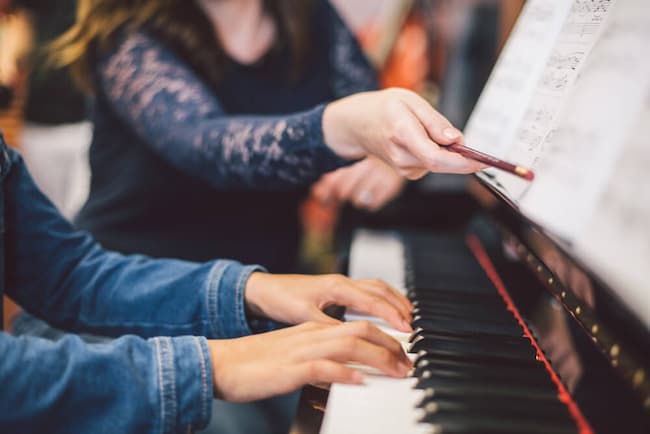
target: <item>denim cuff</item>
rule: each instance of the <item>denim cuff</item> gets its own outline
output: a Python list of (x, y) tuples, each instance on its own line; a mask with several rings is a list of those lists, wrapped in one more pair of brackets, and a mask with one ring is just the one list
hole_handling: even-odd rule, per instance
[(245, 309), (244, 290), (250, 274), (256, 271), (267, 272), (263, 267), (256, 265), (244, 266), (238, 262), (226, 260), (221, 260), (216, 262), (210, 273), (207, 296), (208, 300), (208, 308), (214, 336), (218, 338), (235, 338), (250, 335), (252, 331), (248, 324)]
[(212, 372), (208, 347), (206, 338), (185, 335), (184, 337), (162, 337), (149, 339), (149, 343), (152, 347), (155, 355), (158, 383), (158, 392), (160, 403), (160, 423), (162, 433), (191, 432), (206, 427), (211, 417), (212, 389)]

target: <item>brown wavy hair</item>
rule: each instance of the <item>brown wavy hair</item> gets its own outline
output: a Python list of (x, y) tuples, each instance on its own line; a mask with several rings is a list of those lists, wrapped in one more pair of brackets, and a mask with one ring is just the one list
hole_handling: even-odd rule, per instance
[[(143, 28), (160, 38), (196, 71), (210, 86), (216, 86), (222, 78), (227, 57), (217, 38), (211, 23), (195, 0), (79, 0), (77, 4), (76, 24), (50, 45), (50, 62), (57, 67), (69, 67), (75, 80), (83, 91), (93, 92), (92, 66), (97, 56), (110, 49), (118, 32), (123, 30), (131, 31)], [(300, 71), (310, 42), (310, 21), (312, 10), (312, 0), (263, 0), (264, 6), (275, 22), (278, 30), (274, 48), (279, 49), (286, 47), (290, 50), (295, 70)]]

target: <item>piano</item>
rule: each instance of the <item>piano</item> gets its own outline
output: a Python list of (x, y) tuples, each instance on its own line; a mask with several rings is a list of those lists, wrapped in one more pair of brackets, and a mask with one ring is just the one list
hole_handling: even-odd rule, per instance
[[(470, 119), (465, 135), (468, 144), (486, 143), (482, 150), (530, 164), (539, 176), (530, 186), (506, 174), (489, 170), (468, 179), (461, 194), (472, 199), (476, 205), (466, 218), (444, 225), (438, 223), (445, 204), (436, 193), (419, 197), (413, 206), (431, 215), (416, 221), (389, 221), (377, 228), (356, 230), (345, 269), (352, 278), (380, 278), (406, 293), (414, 304), (413, 334), (400, 333), (378, 319), (347, 311), (346, 320), (369, 319), (402, 342), (415, 364), (409, 379), (392, 379), (367, 369), (365, 385), (333, 384), (328, 394), (315, 400), (313, 390), (305, 390), (293, 432), (330, 434), (509, 433), (650, 433), (650, 283), (646, 277), (650, 259), (650, 173), (650, 62), (640, 49), (650, 43), (650, 9), (642, 0), (529, 0)], [(508, 119), (497, 135), (508, 142), (503, 148), (493, 147), (489, 121)], [(569, 156), (562, 153), (588, 146), (593, 155)], [(505, 77), (511, 79), (519, 73), (518, 88), (503, 86)], [(530, 137), (537, 133), (544, 146), (531, 146)], [(611, 92), (597, 85), (607, 78)], [(619, 136), (608, 135), (606, 129), (613, 126)], [(526, 67), (516, 65), (515, 58), (524, 58)], [(559, 75), (563, 66), (570, 71)]]

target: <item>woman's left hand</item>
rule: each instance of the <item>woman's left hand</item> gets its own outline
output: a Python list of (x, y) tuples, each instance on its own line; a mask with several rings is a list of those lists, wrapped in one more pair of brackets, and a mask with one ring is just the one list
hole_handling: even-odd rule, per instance
[(400, 194), (405, 184), (406, 180), (387, 164), (375, 157), (369, 157), (351, 166), (339, 169), (323, 176), (312, 188), (312, 195), (325, 204), (333, 203), (338, 204), (349, 202), (358, 208), (370, 211), (377, 211)]
[(245, 298), (248, 308), (252, 314), (288, 324), (298, 324), (310, 321), (316, 321), (335, 325), (339, 321), (325, 314), (322, 310), (329, 306), (338, 305), (347, 307), (382, 318), (398, 330), (406, 332), (413, 331), (410, 325), (412, 306), (406, 297), (382, 281), (369, 279), (353, 280), (341, 275), (322, 275), (318, 276), (296, 275), (278, 275), (256, 272), (250, 276), (245, 289)]

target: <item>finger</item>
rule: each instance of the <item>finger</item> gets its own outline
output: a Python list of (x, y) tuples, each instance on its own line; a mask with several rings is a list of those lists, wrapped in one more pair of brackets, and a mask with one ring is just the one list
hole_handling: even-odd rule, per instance
[[(429, 171), (439, 173), (472, 173), (483, 168), (482, 164), (464, 157), (456, 153), (443, 151), (438, 144), (431, 139), (430, 133), (425, 127), (425, 123), (429, 125), (431, 130), (436, 133), (435, 139), (446, 144), (450, 144), (456, 141), (462, 142), (462, 135), (457, 135), (457, 130), (450, 136), (445, 135), (442, 131), (448, 132), (450, 125), (448, 121), (424, 102), (417, 98), (415, 105), (411, 99), (403, 100), (406, 110), (410, 115), (402, 118), (400, 127), (395, 137), (395, 142), (413, 154)], [(424, 110), (422, 105), (429, 109)], [(423, 115), (422, 111), (427, 111)], [(454, 141), (450, 137), (455, 137)]]
[(340, 178), (336, 188), (336, 196), (339, 201), (344, 202), (353, 200), (363, 181), (367, 177), (369, 166), (367, 159), (350, 167), (343, 177)]
[(359, 280), (353, 281), (365, 290), (370, 292), (380, 297), (391, 301), (391, 303), (395, 305), (405, 317), (410, 318), (413, 307), (411, 303), (406, 296), (388, 285), (384, 281), (378, 280), (365, 279), (363, 280)]
[(322, 177), (312, 188), (312, 195), (319, 201), (324, 205), (328, 205), (336, 200), (335, 189), (337, 182), (340, 177), (340, 171), (338, 170)]
[[(322, 340), (311, 345), (305, 348), (306, 352), (306, 356), (313, 360), (326, 359), (338, 362), (355, 362), (370, 366), (394, 377), (404, 377), (410, 368), (411, 364), (405, 356), (400, 346), (398, 353), (384, 346), (381, 346), (359, 337), (349, 335), (334, 339)], [(336, 328), (341, 328), (344, 326), (340, 326)]]
[(401, 310), (401, 303), (394, 303), (391, 299), (382, 297), (353, 286), (348, 288), (338, 287), (333, 292), (335, 303), (352, 308), (356, 310), (376, 316), (385, 320), (398, 330), (406, 332), (412, 331), (410, 324), (410, 314)]
[(413, 153), (414, 157), (418, 158), (429, 171), (437, 173), (472, 173), (478, 170), (481, 170), (483, 166), (477, 162), (466, 158), (456, 153), (444, 149), (430, 139), (426, 131), (414, 114), (409, 128), (404, 128), (403, 133), (398, 144), (404, 147), (409, 151)]
[(404, 352), (400, 343), (395, 339), (382, 331), (368, 321), (352, 321), (341, 325), (313, 332), (311, 334), (319, 337), (318, 340), (323, 342), (327, 340), (339, 340), (345, 337), (355, 337), (363, 339), (375, 345), (385, 348), (398, 358), (405, 364), (410, 364), (410, 361)]
[(461, 132), (453, 126), (449, 120), (436, 110), (425, 100), (415, 93), (409, 92), (403, 96), (404, 100), (423, 126), (432, 140), (441, 145), (449, 145), (455, 143), (463, 143), (463, 136)]
[(389, 300), (396, 306), (405, 317), (410, 318), (413, 307), (409, 299), (403, 294), (383, 281), (378, 279), (363, 279), (359, 280), (355, 280), (354, 283), (358, 284), (368, 291), (372, 292), (376, 295)]
[(351, 201), (354, 206), (360, 209), (373, 210), (378, 208), (383, 205), (391, 193), (389, 186), (385, 184), (391, 180), (384, 177), (386, 174), (384, 168), (376, 167), (370, 171), (361, 181), (351, 196)]
[(343, 364), (328, 360), (317, 360), (313, 361), (305, 362), (296, 367), (295, 372), (300, 379), (300, 384), (311, 384), (320, 387), (325, 384), (337, 383), (354, 384), (362, 384), (364, 380), (363, 374), (355, 369), (344, 366)]

